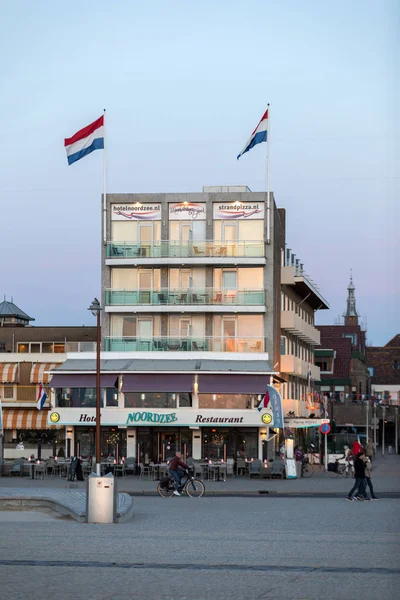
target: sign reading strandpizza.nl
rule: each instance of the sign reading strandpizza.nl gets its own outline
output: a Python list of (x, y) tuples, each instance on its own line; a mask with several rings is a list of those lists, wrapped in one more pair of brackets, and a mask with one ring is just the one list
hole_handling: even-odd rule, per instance
[(214, 203), (213, 208), (213, 213), (214, 219), (225, 220), (247, 220), (264, 219), (264, 203), (262, 202), (257, 203), (245, 202), (229, 202), (225, 203)]
[(156, 220), (161, 220), (161, 203), (145, 204), (111, 204), (111, 221), (124, 220), (122, 221), (131, 220), (147, 221)]

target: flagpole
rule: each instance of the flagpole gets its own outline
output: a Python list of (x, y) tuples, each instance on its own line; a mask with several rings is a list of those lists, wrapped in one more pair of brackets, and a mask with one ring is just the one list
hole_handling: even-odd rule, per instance
[(267, 240), (267, 244), (270, 244), (271, 240), (271, 213), (270, 190), (270, 104), (268, 104), (268, 113), (267, 136)]
[(106, 109), (104, 109), (104, 140), (103, 163), (103, 241), (105, 245), (107, 241), (106, 220), (106, 163)]

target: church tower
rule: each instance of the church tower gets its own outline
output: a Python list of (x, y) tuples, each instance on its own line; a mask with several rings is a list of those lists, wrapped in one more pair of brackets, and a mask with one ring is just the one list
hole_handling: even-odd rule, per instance
[(352, 277), (352, 272), (350, 275), (350, 282), (348, 286), (347, 308), (344, 314), (344, 325), (358, 325), (358, 318), (359, 316), (356, 309), (355, 288)]

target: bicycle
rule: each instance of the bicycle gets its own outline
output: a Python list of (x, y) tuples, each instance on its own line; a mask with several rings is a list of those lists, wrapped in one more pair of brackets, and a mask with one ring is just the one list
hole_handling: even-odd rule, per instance
[[(181, 493), (193, 498), (199, 498), (203, 496), (205, 492), (205, 487), (202, 481), (196, 479), (187, 471), (185, 472), (186, 478), (185, 482), (181, 481)], [(174, 480), (172, 476), (169, 476), (162, 479), (157, 486), (157, 491), (160, 496), (164, 498), (172, 497), (174, 492), (176, 489)]]
[(344, 476), (347, 471), (350, 477), (354, 476), (353, 475), (353, 467), (351, 463), (340, 463), (338, 458), (337, 460), (336, 458), (335, 463), (328, 463), (328, 475), (331, 477), (339, 477)]
[(302, 461), (301, 470), (301, 476), (304, 477), (310, 477), (312, 476), (314, 471), (313, 467), (309, 462), (307, 457), (304, 457)]

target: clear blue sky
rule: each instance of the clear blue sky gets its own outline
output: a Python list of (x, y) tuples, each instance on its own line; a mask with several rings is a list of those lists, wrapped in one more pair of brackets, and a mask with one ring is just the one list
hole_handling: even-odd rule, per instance
[(5, 0), (0, 7), (1, 124), (0, 129), (1, 171), (0, 295), (7, 294), (40, 325), (92, 323), (87, 307), (100, 290), (100, 196), (102, 189), (102, 152), (96, 152), (68, 168), (62, 140), (100, 116), (104, 106), (108, 110), (108, 192), (197, 192), (205, 185), (247, 184), (253, 191), (265, 190), (265, 143), (236, 161), (236, 157), (270, 101), (271, 105), (271, 183), (278, 205), (287, 209), (288, 245), (293, 248), (333, 308), (318, 316), (319, 323), (330, 324), (344, 311), (349, 273), (352, 267), (359, 313), (368, 317), (368, 338), (375, 344), (382, 344), (399, 331), (399, 122), (394, 109), (399, 100), (399, 1), (340, 1), (336, 2), (251, 0), (155, 1), (17, 1)]

